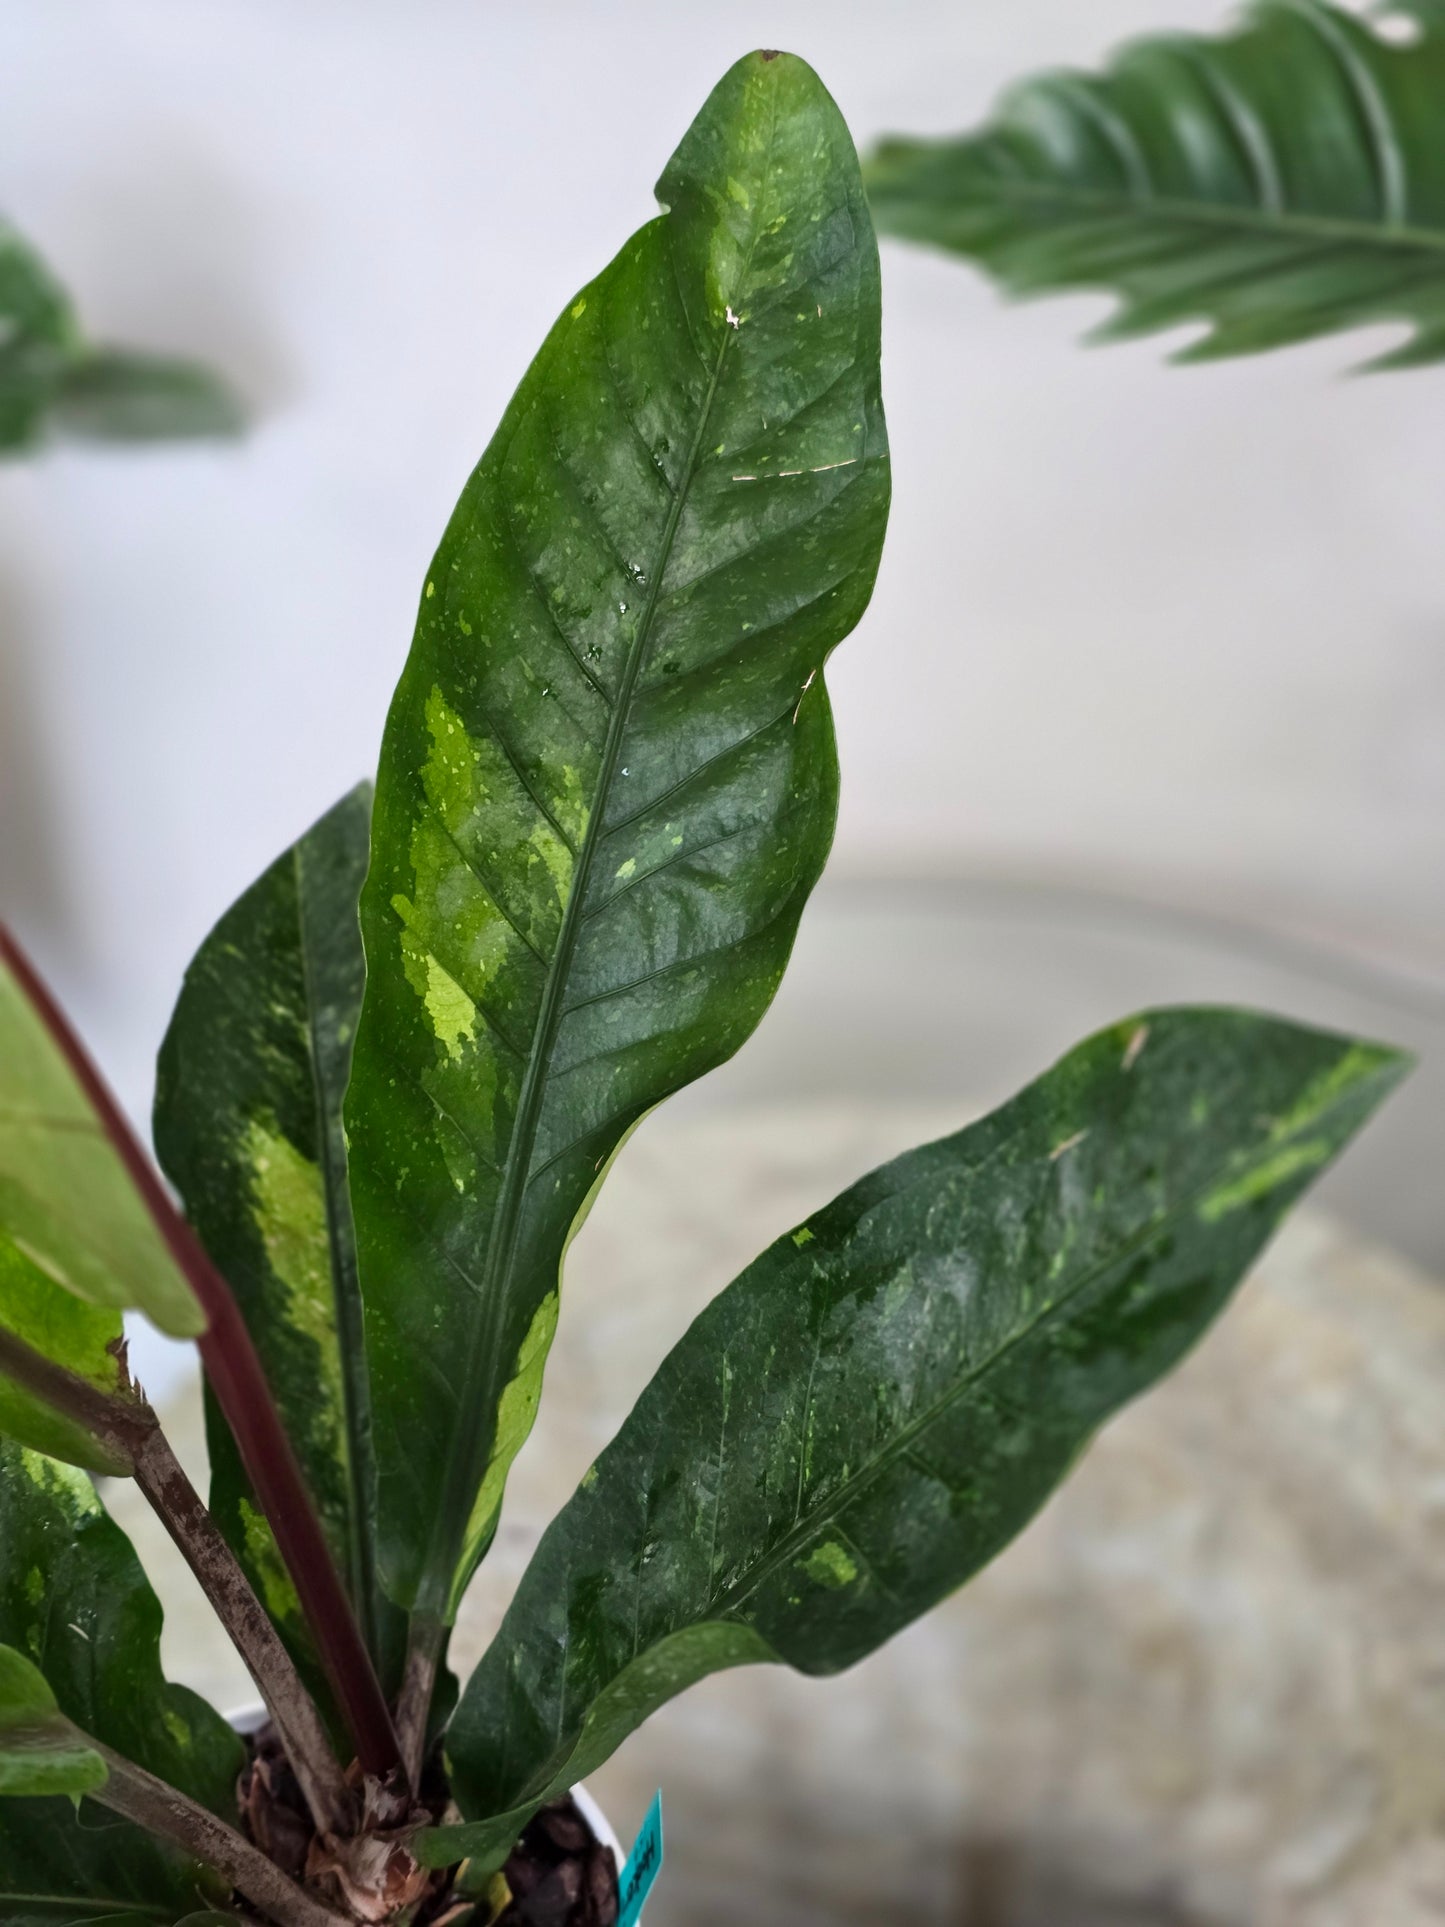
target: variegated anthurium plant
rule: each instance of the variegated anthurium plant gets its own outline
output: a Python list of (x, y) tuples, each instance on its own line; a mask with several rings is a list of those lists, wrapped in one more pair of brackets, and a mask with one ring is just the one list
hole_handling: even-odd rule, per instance
[[(768, 1008), (833, 831), (838, 774), (824, 664), (868, 604), (889, 506), (877, 253), (852, 142), (832, 100), (801, 60), (756, 53), (722, 79), (660, 178), (662, 209), (563, 310), (468, 484), (424, 583), (415, 638), (385, 729), (377, 784), (348, 794), (227, 911), (192, 964), (160, 1056), (155, 1143), (183, 1216), (18, 944), (6, 937), (0, 981), (0, 1817), (0, 1914), (55, 1922), (267, 1918), (285, 1927), (517, 1914), (498, 1873), (529, 1816), (595, 1767), (660, 1703), (714, 1669), (767, 1661), (822, 1675), (849, 1666), (971, 1577), (1029, 1522), (1106, 1417), (1176, 1363), (1221, 1308), (1282, 1216), (1403, 1074), (1393, 1051), (1239, 1011), (1174, 1008), (1132, 1018), (1091, 1038), (994, 1115), (883, 1166), (764, 1251), (686, 1332), (543, 1539), (493, 1646), (459, 1696), (444, 1662), (458, 1603), (494, 1537), (509, 1468), (535, 1418), (568, 1248), (613, 1157), (651, 1107), (737, 1050)], [(86, 1475), (134, 1477), (210, 1597), (270, 1709), (273, 1754), (241, 1779), (245, 1746), (217, 1712), (161, 1675), (157, 1599)], [(198, 1343), (208, 1386), (212, 1486), (203, 1506), (125, 1364), (124, 1312)]]

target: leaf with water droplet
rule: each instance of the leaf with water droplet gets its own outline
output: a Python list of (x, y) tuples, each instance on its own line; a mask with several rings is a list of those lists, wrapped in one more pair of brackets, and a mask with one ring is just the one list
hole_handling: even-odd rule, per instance
[[(482, 1868), (506, 1850), (534, 1807), (594, 1770), (656, 1706), (709, 1671), (770, 1660), (818, 1676), (852, 1665), (983, 1568), (1034, 1516), (1106, 1418), (1174, 1366), (1220, 1311), (1287, 1209), (1400, 1080), (1408, 1062), (1395, 1051), (1245, 1012), (1179, 1009), (1150, 1013), (1148, 1050), (1123, 1064), (1138, 1018), (1098, 1033), (993, 1115), (875, 1170), (766, 1251), (691, 1325), (541, 1542), (494, 1641), (466, 1689), (447, 1736), (457, 1798), (470, 1823), (422, 1840), (433, 1865), (470, 1853)], [(1054, 1145), (1082, 1132), (1077, 1151), (1061, 1163)], [(1193, 1117), (1201, 1093), (1212, 1102), (1207, 1126)]]
[[(499, 1428), (541, 1307), (599, 1173), (643, 1112), (738, 1049), (771, 1001), (833, 832), (837, 775), (831, 716), (822, 690), (793, 727), (799, 682), (856, 624), (871, 594), (886, 518), (890, 476), (879, 388), (879, 272), (854, 150), (836, 106), (801, 60), (747, 56), (716, 88), (658, 185), (667, 213), (645, 225), (554, 327), (465, 490), (430, 573), (438, 593), (418, 631), (386, 728), (363, 918), (368, 972), (347, 1113), (379, 1468), (378, 1489), (386, 1583), (401, 1605), (444, 1619), (486, 1545), (507, 1465), (525, 1427)], [(713, 447), (744, 448), (765, 434), (777, 467), (807, 469), (785, 491), (738, 491)], [(440, 971), (456, 991), (448, 1007), (469, 1017), (440, 1040), (423, 991)], [(796, 330), (784, 294), (826, 296), (834, 331)], [(438, 703), (458, 721), (440, 777), (427, 719)], [(784, 250), (770, 224), (781, 210), (807, 238)], [(727, 327), (717, 297), (720, 280), (743, 329)], [(748, 208), (720, 189), (730, 176), (748, 187)]]

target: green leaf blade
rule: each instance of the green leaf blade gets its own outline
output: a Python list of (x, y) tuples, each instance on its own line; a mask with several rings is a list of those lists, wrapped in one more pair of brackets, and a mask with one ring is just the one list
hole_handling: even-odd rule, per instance
[(83, 1795), (103, 1785), (109, 1774), (100, 1756), (60, 1713), (53, 1693), (39, 1670), (12, 1647), (0, 1644), (0, 1796)]
[[(207, 1251), (231, 1286), (300, 1462), (338, 1568), (346, 1573), (373, 1652), (399, 1644), (399, 1630), (376, 1586), (370, 1423), (342, 1109), (365, 974), (357, 907), (369, 850), (370, 785), (361, 785), (342, 799), (259, 878), (222, 917), (193, 959), (159, 1055), (154, 1127), (158, 1155)], [(326, 1692), (300, 1607), (219, 1408), (208, 1400), (208, 1437), (212, 1466), (211, 1509), (317, 1692)]]
[(1398, 1054), (1241, 1012), (1156, 1011), (1095, 1036), (990, 1118), (883, 1166), (767, 1251), (694, 1322), (542, 1542), (495, 1641), (466, 1690), (447, 1739), (459, 1801), (473, 1824), (428, 1842), (429, 1856), (503, 1853), (533, 1805), (597, 1766), (653, 1707), (715, 1667), (768, 1658), (819, 1675), (851, 1665), (980, 1570), (1037, 1512), (1105, 1418), (1171, 1368), (1218, 1313), (1285, 1211), (1402, 1076)]
[(850, 139), (834, 104), (801, 61), (752, 55), (723, 79), (658, 184), (667, 213), (644, 228), (562, 314), (465, 492), (433, 566), (384, 743), (363, 922), (370, 971), (347, 1114), (377, 1435), (384, 1572), (394, 1598), (431, 1618), (447, 1618), (492, 1532), (505, 1473), (535, 1405), (567, 1237), (598, 1172), (642, 1112), (735, 1051), (767, 1008), (832, 836), (838, 773), (822, 665), (867, 605), (881, 547), (889, 482), (878, 380), (879, 297), (875, 249)]
[(159, 1329), (174, 1337), (194, 1337), (205, 1329), (205, 1315), (166, 1246), (87, 1095), (0, 948), (0, 1234), (56, 1286), (103, 1310), (142, 1310)]
[(28, 453), (53, 430), (76, 438), (115, 441), (233, 437), (244, 424), (244, 415), (236, 396), (216, 374), (189, 360), (87, 343), (69, 299), (38, 254), (10, 224), (0, 221), (0, 457)]
[[(91, 1306), (59, 1287), (5, 1238), (0, 1235), (0, 1329), (97, 1390), (114, 1397), (128, 1390), (121, 1367), (123, 1328), (120, 1312)], [(121, 1475), (129, 1472), (129, 1462), (117, 1457), (85, 1427), (0, 1371), (0, 1434), (32, 1449), (98, 1474)]]
[[(41, 1673), (60, 1713), (80, 1731), (140, 1765), (224, 1817), (234, 1816), (234, 1781), (243, 1759), (240, 1741), (223, 1720), (192, 1692), (166, 1683), (160, 1664), (161, 1609), (126, 1538), (104, 1512), (84, 1475), (0, 1440), (0, 1640)], [(35, 1900), (83, 1902), (91, 1912), (133, 1908), (168, 1921), (193, 1911), (215, 1881), (195, 1864), (111, 1813), (83, 1803), (78, 1815), (69, 1797), (0, 1799), (0, 1913), (37, 1911)]]
[(1176, 34), (1126, 46), (1104, 74), (1047, 74), (1015, 88), (982, 131), (950, 140), (885, 141), (870, 159), (866, 178), (879, 231), (970, 257), (1018, 296), (1070, 290), (1115, 292), (1121, 305), (1098, 338), (1115, 340), (1187, 323), (1206, 322), (1209, 330), (1178, 358), (1198, 360), (1253, 353), (1381, 321), (1409, 323), (1410, 339), (1375, 365), (1420, 365), (1445, 357), (1445, 152), (1438, 138), (1438, 104), (1445, 86), (1445, 21), (1430, 7), (1401, 8), (1419, 19), (1418, 38), (1402, 47), (1383, 41), (1368, 22), (1317, 0), (1261, 0), (1237, 32), (1217, 38)]

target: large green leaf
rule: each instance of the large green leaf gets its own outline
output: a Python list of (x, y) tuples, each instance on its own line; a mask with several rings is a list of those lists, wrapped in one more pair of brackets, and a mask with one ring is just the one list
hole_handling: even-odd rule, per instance
[(92, 346), (85, 341), (68, 298), (34, 250), (7, 224), (0, 220), (0, 456), (26, 451), (48, 430), (93, 439), (132, 441), (235, 434), (243, 422), (233, 393), (210, 370), (184, 359)]
[(205, 1327), (205, 1315), (176, 1265), (76, 1075), (24, 989), (0, 942), (0, 1234), (50, 1280), (90, 1305), (111, 1310), (142, 1310), (161, 1330), (178, 1337), (197, 1336)]
[[(242, 1760), (241, 1744), (222, 1719), (190, 1691), (165, 1683), (159, 1659), (160, 1607), (124, 1534), (105, 1516), (85, 1476), (8, 1442), (0, 1442), (0, 1639), (38, 1667), (68, 1721), (223, 1816), (234, 1818), (234, 1781)], [(0, 1800), (0, 1918), (37, 1911), (55, 1919), (54, 1902), (83, 1903), (86, 1915), (130, 1907), (170, 1920), (194, 1911), (214, 1880), (179, 1854), (101, 1808), (58, 1798)]]
[[(313, 1496), (334, 1556), (349, 1580), (373, 1649), (393, 1612), (377, 1595), (373, 1553), (374, 1505), (369, 1406), (341, 1111), (365, 975), (357, 906), (368, 857), (370, 786), (364, 784), (343, 799), (249, 888), (210, 933), (190, 967), (159, 1057), (154, 1128), (158, 1154), (205, 1246), (235, 1293)], [(298, 1657), (310, 1652), (304, 1619), (223, 1417), (212, 1403), (207, 1424), (212, 1466), (211, 1508)]]
[(1016, 88), (983, 131), (955, 139), (886, 141), (869, 162), (868, 189), (880, 230), (969, 256), (1019, 295), (1067, 289), (1111, 289), (1121, 297), (1119, 311), (1099, 334), (1113, 340), (1191, 321), (1213, 324), (1180, 358), (1202, 359), (1272, 348), (1372, 322), (1407, 321), (1412, 337), (1376, 365), (1412, 366), (1445, 356), (1445, 13), (1436, 0), (1392, 0), (1388, 13), (1417, 25), (1411, 44), (1391, 45), (1366, 21), (1315, 0), (1261, 0), (1234, 34), (1217, 39), (1175, 34), (1126, 47), (1106, 74), (1051, 73)]
[[(0, 1329), (23, 1342), (28, 1348), (103, 1392), (115, 1396), (128, 1390), (121, 1366), (122, 1320), (120, 1312), (89, 1305), (58, 1287), (6, 1239), (0, 1236)], [(0, 1433), (36, 1450), (100, 1473), (121, 1474), (130, 1471), (128, 1462), (114, 1455), (88, 1430), (0, 1372)]]
[(1172, 1366), (1218, 1312), (1286, 1209), (1401, 1077), (1404, 1060), (1390, 1051), (1240, 1012), (1175, 1010), (1147, 1014), (1098, 1034), (988, 1119), (882, 1167), (768, 1250), (706, 1309), (665, 1362), (621, 1430), (545, 1535), (493, 1645), (467, 1687), (447, 1739), (457, 1797), (473, 1825), (432, 1837), (427, 1852), (444, 1862), (466, 1849), (487, 1866), (539, 1802), (594, 1768), (657, 1705), (711, 1670), (752, 1661), (780, 1661), (813, 1675), (850, 1666), (974, 1574), (1029, 1522), (1106, 1417)]
[(104, 1761), (59, 1711), (54, 1695), (37, 1667), (11, 1647), (0, 1644), (0, 1795), (48, 1796), (58, 1794), (77, 1796), (103, 1785), (108, 1775)]
[(562, 313), (465, 490), (426, 581), (413, 648), (386, 727), (362, 920), (370, 972), (346, 1110), (378, 1448), (382, 1571), (395, 1599), (433, 1621), (447, 1616), (493, 1529), (506, 1470), (530, 1423), (555, 1318), (564, 1244), (610, 1154), (646, 1109), (736, 1050), (771, 999), (833, 832), (837, 764), (822, 665), (867, 605), (879, 557), (890, 487), (880, 397), (877, 257), (851, 140), (836, 107), (807, 65), (786, 55), (752, 54), (733, 68), (713, 93), (658, 183), (665, 214), (646, 225)]

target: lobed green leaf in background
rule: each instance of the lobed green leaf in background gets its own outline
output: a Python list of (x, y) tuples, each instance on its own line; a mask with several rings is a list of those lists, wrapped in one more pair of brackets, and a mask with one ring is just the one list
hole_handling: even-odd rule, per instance
[(823, 665), (870, 598), (886, 520), (890, 476), (879, 390), (879, 279), (872, 231), (847, 126), (811, 69), (790, 55), (749, 55), (714, 90), (659, 182), (659, 215), (563, 311), (464, 492), (426, 581), (414, 643), (385, 731), (362, 916), (369, 974), (346, 1110), (379, 1471), (380, 1563), (391, 1596), (432, 1627), (448, 1619), (494, 1528), (508, 1466), (530, 1427), (557, 1310), (563, 1250), (609, 1158), (646, 1110), (735, 1051), (770, 1002), (833, 833), (838, 769)]
[(94, 440), (121, 441), (226, 437), (239, 432), (244, 420), (236, 398), (218, 376), (191, 360), (91, 344), (86, 340), (67, 295), (31, 246), (9, 224), (0, 219), (0, 458), (28, 452), (49, 433)]
[(1396, 0), (1378, 11), (1415, 28), (1406, 45), (1383, 40), (1371, 21), (1316, 0), (1259, 0), (1238, 30), (1217, 38), (1171, 33), (1126, 46), (1104, 74), (1048, 73), (1014, 88), (983, 130), (954, 138), (886, 140), (866, 168), (870, 199), (880, 231), (963, 255), (986, 269), (1015, 295), (1106, 289), (1120, 296), (1119, 308), (1095, 337), (1112, 341), (1195, 321), (1209, 329), (1178, 356), (1187, 362), (1253, 352), (1382, 321), (1409, 323), (1409, 339), (1374, 362), (1377, 367), (1419, 366), (1445, 357), (1445, 11), (1436, 0)]
[(1094, 1036), (990, 1118), (884, 1165), (763, 1253), (690, 1327), (542, 1541), (493, 1644), (466, 1688), (446, 1740), (455, 1794), (470, 1824), (422, 1839), (434, 1865), (468, 1852), (482, 1873), (498, 1863), (535, 1807), (593, 1770), (664, 1700), (716, 1669), (765, 1660), (824, 1675), (853, 1664), (973, 1576), (1029, 1522), (1110, 1414), (1169, 1370), (1218, 1313), (1286, 1211), (1400, 1080), (1407, 1062), (1395, 1052), (1259, 1016), (1220, 1010), (1152, 1011)]

